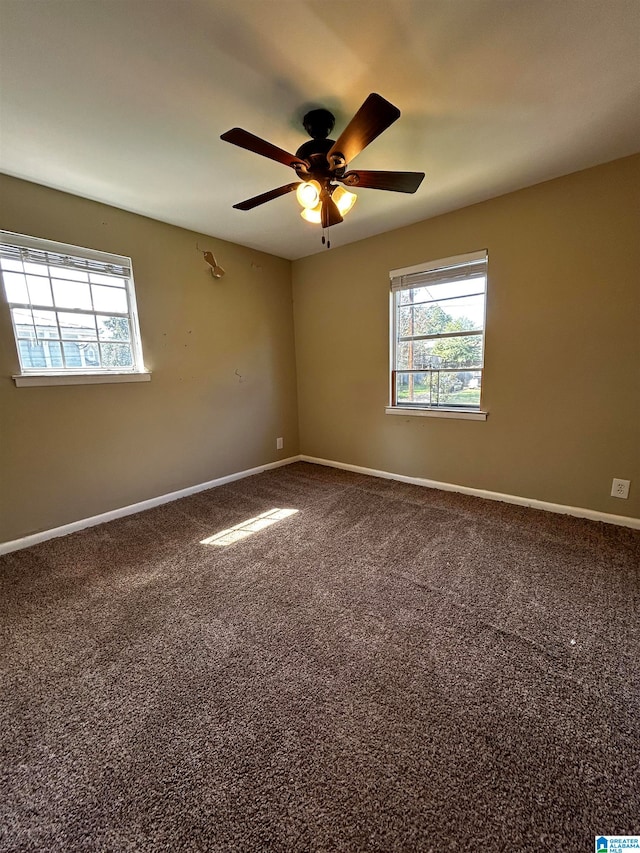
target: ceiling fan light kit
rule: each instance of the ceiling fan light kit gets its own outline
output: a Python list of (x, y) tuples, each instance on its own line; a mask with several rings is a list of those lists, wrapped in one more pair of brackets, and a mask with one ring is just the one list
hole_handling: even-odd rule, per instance
[(303, 209), (301, 215), (306, 221), (321, 225), (325, 229), (340, 223), (353, 206), (357, 196), (342, 186), (410, 193), (415, 193), (425, 176), (422, 172), (372, 171), (346, 171), (349, 162), (400, 116), (400, 110), (378, 94), (371, 93), (342, 132), (336, 142), (328, 138), (335, 124), (334, 115), (325, 109), (315, 109), (304, 115), (303, 126), (312, 139), (299, 147), (295, 156), (240, 128), (234, 128), (221, 135), (221, 139), (290, 167), (295, 171), (299, 181), (282, 186), (234, 205), (235, 209), (248, 210), (293, 191)]
[[(357, 199), (356, 194), (352, 193), (340, 186), (336, 186), (333, 190), (331, 199), (335, 202), (340, 213), (343, 218), (351, 210)], [(301, 217), (308, 222), (315, 224), (321, 224), (322, 220), (322, 204), (319, 199), (318, 193), (316, 205), (312, 206), (301, 202), (303, 209), (301, 212)], [(300, 184), (301, 187), (309, 186), (309, 184)], [(316, 184), (315, 181), (310, 183)], [(300, 195), (298, 199), (300, 202)]]

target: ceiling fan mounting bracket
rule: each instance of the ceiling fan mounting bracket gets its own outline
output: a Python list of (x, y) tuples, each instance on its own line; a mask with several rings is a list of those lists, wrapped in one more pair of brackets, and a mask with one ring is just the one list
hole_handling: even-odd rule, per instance
[(304, 115), (302, 123), (308, 134), (314, 139), (322, 139), (327, 138), (333, 129), (335, 124), (335, 117), (329, 110), (322, 108), (309, 111)]

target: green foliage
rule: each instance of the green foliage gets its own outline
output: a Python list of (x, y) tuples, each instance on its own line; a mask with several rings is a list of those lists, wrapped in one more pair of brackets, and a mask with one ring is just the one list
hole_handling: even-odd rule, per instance
[[(127, 317), (110, 317), (103, 320), (103, 325), (108, 331), (111, 339), (114, 343), (106, 342), (101, 343), (102, 361), (102, 366), (106, 368), (125, 367), (132, 367), (133, 363), (131, 345), (129, 342), (129, 323)], [(116, 341), (121, 341), (127, 343), (115, 343)]]
[[(467, 368), (481, 364), (482, 344), (481, 336), (474, 336), (445, 338), (437, 341), (431, 350), (433, 354), (441, 359), (440, 367), (456, 367)], [(457, 320), (452, 320), (446, 324), (444, 331), (448, 332), (457, 331), (462, 331), (469, 328), (465, 323), (465, 317)]]

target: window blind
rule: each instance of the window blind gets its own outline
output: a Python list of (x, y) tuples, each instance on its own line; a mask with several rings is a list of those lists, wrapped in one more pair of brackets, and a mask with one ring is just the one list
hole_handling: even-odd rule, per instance
[(390, 271), (391, 291), (398, 291), (447, 282), (460, 281), (485, 276), (487, 271), (487, 251), (484, 250), (462, 258), (458, 256), (433, 262), (427, 265)]
[[(42, 264), (60, 268), (74, 269), (124, 278), (131, 278), (131, 266), (128, 258), (91, 250), (85, 250), (79, 247), (46, 241), (39, 241), (42, 245), (38, 247), (32, 245), (32, 238), (7, 232), (0, 232), (0, 256), (8, 259), (30, 263)], [(46, 245), (51, 242), (51, 249)]]

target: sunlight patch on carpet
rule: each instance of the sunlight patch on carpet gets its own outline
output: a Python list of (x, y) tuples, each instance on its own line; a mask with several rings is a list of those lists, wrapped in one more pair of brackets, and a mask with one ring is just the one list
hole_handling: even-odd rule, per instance
[(235, 543), (297, 513), (298, 509), (284, 508), (274, 508), (255, 517), (244, 521), (232, 527), (201, 540), (200, 544), (207, 545), (214, 545), (222, 547)]

